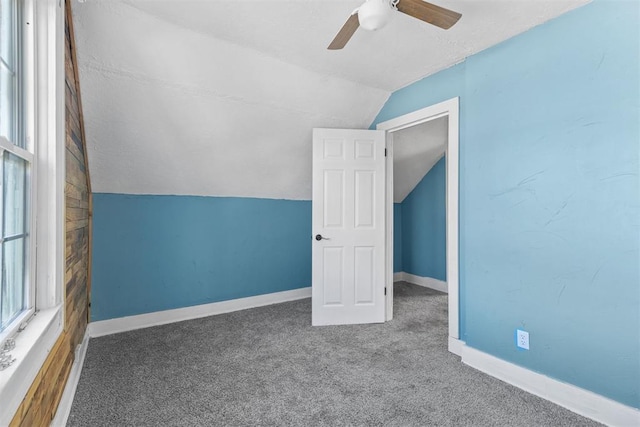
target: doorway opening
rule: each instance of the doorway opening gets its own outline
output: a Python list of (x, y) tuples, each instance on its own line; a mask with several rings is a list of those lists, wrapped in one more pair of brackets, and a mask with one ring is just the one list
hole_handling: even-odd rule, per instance
[[(400, 280), (446, 293), (446, 159), (445, 152), (447, 140), (448, 117), (445, 116), (394, 132), (389, 139), (393, 149), (393, 192), (394, 214), (393, 229), (394, 287)], [(394, 296), (398, 295), (398, 289), (394, 289)]]
[[(404, 145), (408, 145), (407, 136), (418, 135), (427, 128), (436, 128), (446, 122), (443, 131), (446, 135), (446, 142), (443, 147), (446, 182), (446, 274), (446, 288), (448, 296), (449, 351), (459, 354), (460, 345), (459, 336), (459, 296), (458, 239), (459, 211), (458, 207), (459, 181), (459, 156), (458, 152), (459, 140), (459, 98), (454, 98), (378, 124), (377, 129), (386, 131), (387, 156), (386, 163), (386, 243), (385, 251), (386, 269), (385, 283), (387, 288), (385, 315), (387, 321), (393, 319), (394, 245), (394, 195), (402, 196), (402, 190), (398, 189), (394, 190), (394, 145), (399, 138), (398, 148), (404, 139)], [(419, 159), (413, 159), (417, 164), (401, 172), (417, 176), (425, 165), (419, 165)], [(399, 156), (411, 156), (411, 147), (401, 147), (398, 152)], [(412, 180), (403, 178), (402, 186), (409, 187)], [(436, 155), (438, 148), (433, 147), (432, 157)], [(419, 153), (414, 157), (422, 157)]]

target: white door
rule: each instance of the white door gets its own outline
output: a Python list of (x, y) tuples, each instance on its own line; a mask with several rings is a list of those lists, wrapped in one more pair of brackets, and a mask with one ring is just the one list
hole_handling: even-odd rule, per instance
[(313, 129), (312, 269), (312, 325), (328, 325), (385, 322), (385, 131), (330, 129)]

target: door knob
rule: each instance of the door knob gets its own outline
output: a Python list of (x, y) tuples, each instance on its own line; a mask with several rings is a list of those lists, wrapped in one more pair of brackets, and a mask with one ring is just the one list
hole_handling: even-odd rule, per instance
[(330, 239), (326, 238), (319, 234), (318, 233), (315, 237), (315, 240), (319, 241), (324, 240), (328, 240)]

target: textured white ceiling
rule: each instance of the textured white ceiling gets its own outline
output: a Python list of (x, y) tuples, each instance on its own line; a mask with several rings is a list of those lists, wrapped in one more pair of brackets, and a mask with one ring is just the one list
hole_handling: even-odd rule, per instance
[(444, 117), (400, 130), (393, 133), (394, 191), (394, 203), (401, 203), (424, 177), (444, 154), (448, 136), (448, 118)]
[(460, 61), (465, 57), (587, 2), (585, 0), (557, 1), (532, 0), (488, 1), (441, 0), (437, 3), (463, 13), (461, 21), (447, 32), (398, 13), (389, 25), (376, 33), (359, 30), (343, 51), (327, 51), (326, 47), (358, 2), (329, 0), (249, 1), (190, 1), (76, 0), (72, 3), (93, 190), (99, 192), (146, 194), (178, 194), (303, 199), (311, 197), (311, 128), (316, 127), (367, 128), (392, 91)]

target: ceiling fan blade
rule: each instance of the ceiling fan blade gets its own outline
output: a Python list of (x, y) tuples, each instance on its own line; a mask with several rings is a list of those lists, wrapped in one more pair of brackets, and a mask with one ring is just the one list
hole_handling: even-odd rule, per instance
[(421, 0), (400, 0), (397, 5), (398, 11), (441, 28), (448, 29), (458, 21), (462, 15), (461, 14)]
[(358, 13), (353, 13), (348, 19), (328, 47), (329, 50), (335, 50), (342, 49), (347, 43), (353, 35), (359, 26)]

